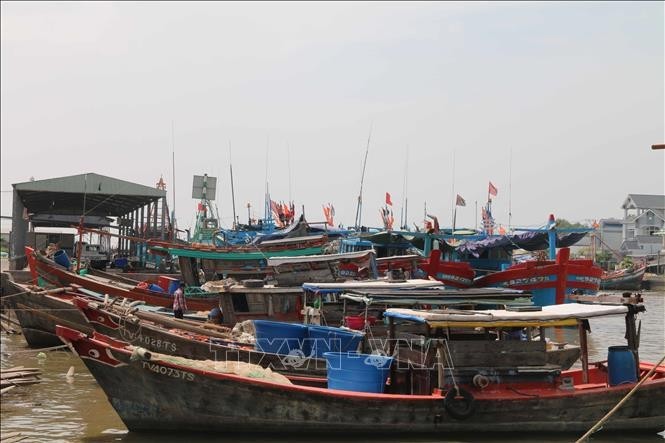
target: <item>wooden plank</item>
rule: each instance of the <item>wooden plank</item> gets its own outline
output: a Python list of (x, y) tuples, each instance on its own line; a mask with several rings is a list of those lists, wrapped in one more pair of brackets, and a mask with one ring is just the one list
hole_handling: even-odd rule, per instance
[(17, 378), (22, 378), (28, 376), (36, 376), (42, 373), (40, 372), (42, 371), (13, 371), (15, 372), (5, 373), (0, 374), (0, 380), (5, 380)]

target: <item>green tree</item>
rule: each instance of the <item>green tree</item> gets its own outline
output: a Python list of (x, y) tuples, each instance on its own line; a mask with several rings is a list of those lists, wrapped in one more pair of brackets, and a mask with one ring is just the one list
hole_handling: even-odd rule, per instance
[(571, 228), (588, 228), (591, 226), (578, 222), (571, 222), (563, 218), (559, 218), (561, 219), (557, 219), (555, 226), (560, 229)]

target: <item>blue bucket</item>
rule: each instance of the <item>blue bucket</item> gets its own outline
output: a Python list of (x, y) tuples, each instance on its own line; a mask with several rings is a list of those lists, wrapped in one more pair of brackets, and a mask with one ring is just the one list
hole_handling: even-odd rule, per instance
[(637, 380), (637, 374), (635, 358), (633, 353), (628, 346), (610, 346), (608, 349), (608, 380), (610, 386), (614, 386), (627, 383), (635, 383)]
[(332, 389), (362, 392), (379, 393), (383, 393), (386, 381), (390, 373), (390, 367), (393, 361), (393, 357), (355, 353), (351, 352), (347, 353), (339, 352), (328, 352), (323, 355), (327, 363), (328, 388)]
[(165, 291), (159, 285), (155, 284), (150, 284), (148, 287), (148, 289), (154, 292), (159, 292), (163, 293)]
[(355, 331), (351, 331), (340, 328), (323, 326), (309, 325), (308, 329), (309, 345), (311, 346), (313, 357), (319, 358), (323, 358), (323, 354), (329, 352), (341, 352), (356, 351), (360, 342), (363, 338), (363, 335)]
[(287, 355), (293, 350), (302, 351), (304, 355), (309, 355), (309, 350), (305, 340), (307, 333), (307, 327), (301, 324), (288, 323), (265, 320), (255, 320), (254, 324), (256, 332), (256, 345), (257, 349), (263, 352)]
[(69, 269), (71, 264), (69, 258), (64, 250), (61, 249), (56, 252), (55, 253), (53, 258), (55, 262), (64, 267), (68, 269)]

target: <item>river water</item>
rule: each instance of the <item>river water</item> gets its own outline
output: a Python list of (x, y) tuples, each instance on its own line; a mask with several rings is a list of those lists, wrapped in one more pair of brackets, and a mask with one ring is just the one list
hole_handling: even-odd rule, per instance
[[(21, 442), (122, 442), (143, 443), (157, 441), (167, 443), (173, 442), (256, 441), (257, 437), (244, 439), (235, 435), (231, 437), (222, 435), (166, 435), (155, 433), (129, 433), (107, 400), (102, 390), (80, 360), (67, 351), (51, 351), (43, 358), (38, 358), (36, 352), (29, 350), (21, 335), (1, 334), (2, 348), (1, 362), (2, 368), (20, 366), (41, 368), (43, 372), (41, 383), (16, 388), (2, 397), (1, 410), (1, 430), (3, 434), (17, 431), (28, 438)], [(644, 297), (647, 311), (639, 317), (642, 321), (642, 333), (640, 349), (641, 360), (655, 362), (665, 354), (665, 293), (645, 292)], [(591, 332), (589, 336), (590, 361), (607, 359), (607, 346), (626, 344), (623, 336), (625, 329), (623, 316), (591, 320)], [(420, 438), (396, 436), (387, 440), (393, 442), (414, 442), (439, 441), (473, 442), (477, 441), (496, 442), (528, 441), (561, 442), (575, 440), (574, 436), (515, 435), (489, 436), (467, 435), (457, 436), (448, 435), (432, 438)], [(620, 435), (616, 433), (607, 435), (601, 434), (593, 438), (593, 442), (606, 442), (663, 441), (663, 433), (649, 436)], [(272, 437), (261, 437), (261, 441), (280, 442), (294, 441), (293, 437)], [(66, 375), (72, 365), (76, 370), (74, 376), (68, 379)], [(312, 441), (307, 436), (303, 436), (301, 441)], [(351, 441), (346, 438), (326, 441)]]

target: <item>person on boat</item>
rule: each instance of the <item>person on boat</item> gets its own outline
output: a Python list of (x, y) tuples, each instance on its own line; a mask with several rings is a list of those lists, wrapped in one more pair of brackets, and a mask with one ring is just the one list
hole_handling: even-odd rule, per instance
[(173, 305), (174, 317), (182, 320), (184, 311), (187, 309), (185, 297), (184, 292), (185, 285), (182, 281), (174, 293)]
[(223, 322), (223, 313), (220, 307), (215, 307), (208, 313), (208, 317), (207, 322), (209, 323), (218, 324), (222, 324)]

